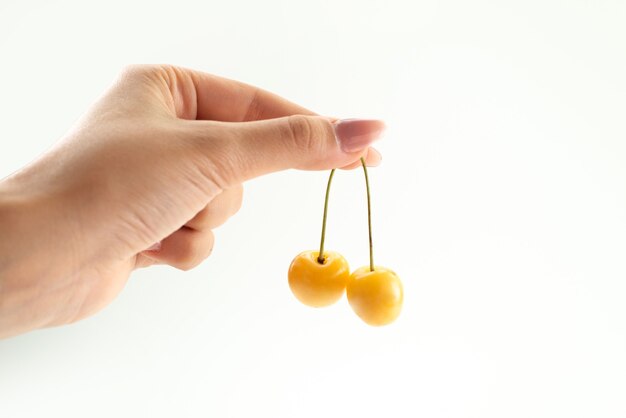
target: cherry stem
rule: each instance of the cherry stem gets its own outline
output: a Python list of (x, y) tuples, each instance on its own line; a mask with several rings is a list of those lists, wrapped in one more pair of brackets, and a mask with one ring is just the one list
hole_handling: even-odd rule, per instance
[(324, 249), (325, 237), (327, 218), (329, 194), (333, 177), (336, 169), (332, 169), (330, 173), (328, 181), (326, 190), (324, 208), (322, 229), (321, 236), (320, 248), (317, 260), (320, 264), (323, 264), (325, 260), (324, 253), (323, 255)]
[(368, 221), (369, 243), (369, 253), (370, 267), (370, 271), (374, 271), (373, 247), (372, 232), (371, 213), (370, 192), (370, 188), (368, 174), (365, 161), (363, 157), (359, 158), (364, 172), (366, 185), (367, 195)]

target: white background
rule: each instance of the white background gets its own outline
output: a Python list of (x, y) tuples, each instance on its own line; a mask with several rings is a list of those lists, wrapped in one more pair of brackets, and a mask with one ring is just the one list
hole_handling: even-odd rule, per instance
[[(40, 331), (0, 342), (0, 417), (173, 417), (626, 417), (626, 4), (622, 1), (280, 1), (102, 1), (0, 1), (0, 178), (9, 174), (52, 145), (112, 81), (123, 66), (132, 63), (172, 63), (243, 80), (275, 92), (320, 113), (340, 117), (379, 117), (390, 126), (379, 148), (385, 157), (381, 168), (371, 170), (376, 261), (397, 271), (405, 283), (405, 310), (395, 325), (380, 329), (364, 326), (351, 311), (344, 300), (329, 309), (317, 310), (300, 306), (288, 289), (285, 273), (293, 255), (317, 245), (327, 172), (284, 172), (248, 182), (242, 212), (218, 230), (214, 255), (200, 267), (186, 274), (163, 266), (137, 272), (119, 298), (103, 312), (76, 325)], [(365, 195), (361, 171), (338, 173), (331, 199), (328, 247), (342, 252), (354, 267), (367, 263)]]

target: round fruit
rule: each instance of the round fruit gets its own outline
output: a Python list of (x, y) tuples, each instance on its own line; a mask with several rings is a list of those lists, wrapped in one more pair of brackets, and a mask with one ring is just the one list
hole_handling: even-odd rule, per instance
[(400, 279), (396, 273), (389, 269), (376, 266), (372, 272), (370, 266), (364, 266), (354, 271), (349, 278), (346, 289), (348, 301), (355, 313), (366, 323), (373, 326), (379, 326), (386, 325), (392, 322), (399, 316), (403, 302), (403, 287)]
[(341, 299), (350, 275), (349, 265), (343, 256), (336, 252), (325, 250), (322, 263), (318, 259), (319, 251), (304, 251), (294, 258), (289, 268), (288, 277), (290, 288), (296, 298), (306, 305), (313, 307), (321, 307), (330, 305)]

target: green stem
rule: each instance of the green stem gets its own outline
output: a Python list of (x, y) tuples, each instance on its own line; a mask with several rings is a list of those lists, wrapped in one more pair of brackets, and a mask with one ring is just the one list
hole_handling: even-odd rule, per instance
[(328, 205), (330, 188), (335, 171), (333, 168), (330, 173), (327, 185), (324, 207), (323, 220), (321, 236), (320, 248), (317, 260), (320, 264), (324, 264), (325, 258), (323, 254), (324, 250), (325, 237), (327, 218)]
[(364, 172), (366, 184), (367, 196), (368, 220), (369, 244), (370, 271), (374, 271), (373, 247), (372, 234), (371, 213), (370, 192), (370, 188), (368, 174), (365, 161), (363, 157), (360, 159)]

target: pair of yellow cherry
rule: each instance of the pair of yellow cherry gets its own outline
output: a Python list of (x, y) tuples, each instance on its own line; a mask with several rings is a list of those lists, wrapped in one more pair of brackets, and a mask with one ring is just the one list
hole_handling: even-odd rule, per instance
[(361, 157), (361, 163), (364, 171), (367, 193), (370, 264), (359, 268), (350, 274), (349, 265), (345, 258), (337, 252), (324, 250), (325, 234), (330, 187), (335, 170), (331, 170), (326, 191), (321, 241), (319, 251), (305, 251), (296, 256), (289, 267), (288, 280), (292, 292), (303, 304), (314, 307), (328, 306), (338, 301), (345, 291), (350, 305), (356, 314), (369, 325), (378, 326), (389, 324), (397, 318), (401, 311), (403, 300), (403, 288), (401, 280), (396, 273), (387, 268), (374, 265), (373, 256), (369, 178), (365, 162)]

